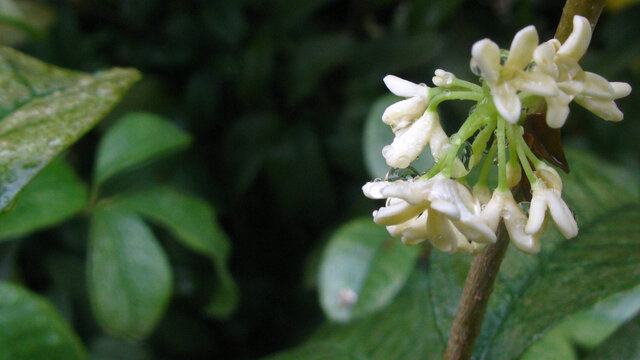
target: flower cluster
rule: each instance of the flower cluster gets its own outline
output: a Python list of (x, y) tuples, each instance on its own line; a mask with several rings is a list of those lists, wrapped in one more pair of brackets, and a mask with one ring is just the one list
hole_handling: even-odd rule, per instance
[[(598, 75), (583, 70), (579, 64), (591, 41), (591, 26), (586, 18), (574, 16), (572, 33), (563, 44), (555, 38), (540, 44), (535, 26), (527, 26), (516, 34), (508, 52), (500, 50), (497, 44), (488, 39), (477, 41), (472, 48), (471, 70), (481, 78), (481, 86), (458, 78), (451, 73), (438, 69), (432, 80), (435, 87), (410, 82), (391, 75), (385, 76), (384, 81), (390, 92), (405, 99), (389, 106), (382, 116), (383, 122), (391, 127), (395, 135), (393, 142), (383, 148), (382, 153), (388, 165), (395, 169), (406, 169), (428, 146), (436, 163), (429, 171), (416, 177), (369, 182), (363, 186), (364, 195), (372, 199), (386, 199), (386, 205), (373, 212), (374, 222), (386, 226), (391, 236), (400, 237), (405, 244), (415, 244), (428, 239), (435, 248), (451, 253), (461, 251), (474, 253), (496, 240), (496, 231), (502, 220), (514, 246), (526, 253), (537, 253), (540, 249), (539, 237), (549, 216), (566, 238), (576, 237), (579, 228), (571, 211), (562, 198), (562, 181), (555, 169), (537, 157), (524, 140), (524, 124), (529, 106), (542, 104), (546, 105), (546, 123), (551, 128), (563, 127), (569, 112), (569, 102), (574, 101), (605, 120), (618, 121), (624, 117), (613, 100), (629, 95), (631, 88), (627, 83), (610, 82)], [(468, 100), (476, 102), (472, 111), (457, 133), (447, 136), (440, 123), (437, 106), (446, 100)], [(527, 212), (515, 199), (510, 189), (523, 181), (523, 175), (531, 187), (531, 201)], [(498, 160), (498, 186), (491, 192), (487, 180), (492, 164)], [(480, 166), (479, 177), (473, 187), (468, 186), (467, 175), (475, 166)], [(458, 154), (464, 143), (470, 143), (470, 155), (464, 163)]]

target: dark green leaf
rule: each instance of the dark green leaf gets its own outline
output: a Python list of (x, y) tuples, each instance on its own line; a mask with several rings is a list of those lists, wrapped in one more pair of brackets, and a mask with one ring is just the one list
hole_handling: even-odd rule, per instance
[(135, 344), (107, 337), (101, 337), (91, 342), (90, 348), (91, 360), (150, 360), (153, 358), (142, 344)]
[(0, 216), (0, 239), (22, 236), (29, 233), (61, 222), (73, 216), (86, 207), (88, 203), (88, 193), (87, 186), (77, 176), (72, 168), (64, 161), (58, 160), (49, 165), (28, 185), (23, 190), (17, 200), (15, 207), (8, 212)]
[(44, 63), (8, 48), (0, 47), (0, 86), (4, 94), (0, 98), (0, 182), (0, 209), (4, 209), (24, 186), (41, 170), (59, 154), (77, 140), (96, 124), (119, 100), (132, 83), (141, 76), (135, 69), (115, 69), (90, 75), (61, 69)]
[(150, 334), (164, 313), (171, 294), (172, 276), (167, 257), (149, 229), (137, 215), (109, 205), (97, 207), (92, 215), (87, 270), (89, 294), (94, 315), (105, 331), (115, 337), (131, 340), (141, 339)]
[(290, 83), (289, 86), (290, 92), (289, 96), (294, 102), (310, 94), (313, 90), (317, 88), (320, 80), (332, 70), (344, 63), (349, 56), (355, 40), (349, 35), (345, 33), (335, 33), (333, 34), (326, 34), (316, 37), (307, 40), (296, 48), (296, 52), (292, 59)]
[[(638, 284), (640, 276), (640, 205), (638, 201), (638, 179), (627, 172), (609, 165), (594, 157), (574, 150), (568, 152), (572, 173), (564, 178), (563, 197), (576, 213), (580, 230), (579, 237), (566, 241), (553, 227), (542, 236), (543, 248), (538, 256), (526, 255), (510, 247), (503, 262), (476, 347), (476, 357), (480, 359), (515, 359), (543, 333), (564, 317), (593, 304), (607, 296)], [(431, 289), (437, 322), (441, 332), (448, 335), (469, 262), (468, 258), (435, 252), (432, 256)]]
[[(383, 178), (390, 169), (382, 155), (382, 148), (392, 143), (394, 135), (390, 127), (382, 122), (382, 114), (387, 107), (401, 99), (393, 95), (387, 95), (379, 98), (374, 104), (367, 117), (363, 134), (363, 153), (366, 166), (371, 177), (376, 178)], [(435, 163), (427, 146), (420, 156), (410, 165), (419, 171), (426, 171)]]
[(16, 285), (6, 282), (0, 282), (0, 360), (67, 360), (86, 359), (86, 354), (81, 342), (69, 325), (58, 313), (48, 301)]
[(404, 284), (413, 269), (419, 250), (418, 246), (407, 246), (390, 236), (384, 227), (376, 225), (370, 217), (351, 221), (337, 230), (330, 240), (324, 253), (320, 267), (319, 280), (320, 299), (323, 308), (328, 317), (337, 321), (345, 321), (365, 315), (389, 304)]
[(230, 252), (229, 239), (217, 222), (214, 211), (208, 203), (199, 198), (181, 193), (169, 187), (159, 186), (138, 193), (122, 197), (119, 201), (119, 206), (135, 211), (164, 227), (168, 228), (186, 247), (202, 255), (209, 257), (215, 265), (219, 279), (219, 284), (214, 294), (212, 302), (207, 308), (207, 312), (218, 317), (225, 317), (229, 315), (235, 310), (238, 300), (238, 290), (227, 268), (227, 263)]
[(610, 360), (614, 359), (619, 360), (639, 360), (640, 358), (640, 334), (640, 314), (619, 329), (609, 338), (585, 358), (588, 360)]
[(95, 172), (95, 181), (98, 186), (112, 176), (127, 169), (152, 160), (172, 152), (180, 150), (188, 146), (191, 140), (189, 135), (176, 127), (164, 118), (150, 113), (131, 113), (121, 118), (117, 123), (112, 126), (102, 139), (98, 149)]
[(441, 359), (444, 347), (434, 322), (426, 275), (424, 271), (418, 269), (409, 279), (406, 285), (389, 307), (369, 317), (356, 320), (347, 324), (327, 324), (305, 344), (299, 347), (268, 358), (270, 360), (296, 360), (300, 359), (311, 360), (357, 360), (361, 359), (374, 360), (412, 360), (419, 359), (430, 360)]

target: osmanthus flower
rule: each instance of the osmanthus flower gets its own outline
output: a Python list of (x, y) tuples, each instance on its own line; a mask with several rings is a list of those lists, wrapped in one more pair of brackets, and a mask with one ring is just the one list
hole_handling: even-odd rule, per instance
[(549, 126), (553, 128), (560, 128), (564, 123), (569, 113), (568, 105), (573, 100), (598, 116), (608, 121), (621, 121), (624, 115), (617, 107), (614, 100), (627, 96), (632, 89), (627, 83), (609, 82), (598, 74), (584, 71), (579, 64), (580, 59), (584, 56), (591, 40), (592, 33), (590, 23), (585, 17), (575, 16), (573, 20), (573, 31), (562, 45), (556, 38), (539, 45), (534, 52), (535, 72), (544, 73), (554, 78), (561, 92), (555, 96), (546, 96), (547, 114), (546, 119)]
[(557, 172), (551, 167), (543, 163), (536, 168), (535, 174), (537, 179), (532, 185), (532, 198), (529, 211), (529, 217), (525, 229), (525, 233), (533, 235), (539, 233), (545, 223), (547, 210), (551, 216), (559, 231), (567, 238), (572, 238), (576, 236), (578, 232), (578, 227), (575, 219), (571, 211), (561, 197), (562, 185), (561, 179)]
[(524, 91), (541, 96), (555, 96), (559, 93), (556, 84), (552, 77), (544, 73), (526, 71), (526, 67), (533, 61), (533, 54), (538, 44), (538, 35), (534, 26), (528, 26), (518, 32), (513, 39), (507, 59), (502, 66), (501, 59), (501, 53), (497, 44), (488, 39), (480, 40), (473, 45), (471, 67), (475, 70), (479, 70), (490, 90), (496, 108), (500, 115), (510, 123), (515, 123), (519, 120), (522, 108), (518, 92)]
[(496, 241), (495, 233), (484, 222), (480, 216), (481, 210), (480, 204), (466, 187), (457, 181), (448, 179), (442, 175), (438, 175), (427, 180), (418, 179), (389, 181), (376, 181), (368, 183), (363, 186), (363, 191), (366, 196), (373, 199), (387, 199), (386, 205), (373, 213), (374, 221), (380, 225), (385, 225), (392, 235), (401, 237), (405, 243), (414, 244), (428, 239), (436, 248), (446, 252), (455, 252), (459, 250), (471, 252), (482, 244), (491, 243)]
[[(579, 227), (569, 207), (562, 198), (562, 181), (556, 170), (537, 157), (524, 139), (523, 104), (530, 107), (546, 101), (546, 121), (550, 127), (562, 127), (569, 113), (568, 104), (574, 100), (605, 120), (621, 120), (623, 116), (613, 100), (629, 95), (631, 87), (625, 83), (608, 81), (599, 75), (582, 70), (578, 62), (584, 55), (591, 39), (591, 27), (586, 19), (575, 16), (573, 32), (564, 43), (554, 39), (538, 45), (538, 34), (533, 26), (526, 27), (516, 34), (507, 53), (487, 38), (473, 44), (471, 65), (473, 72), (481, 74), (480, 86), (458, 78), (452, 73), (438, 69), (432, 79), (434, 87), (418, 84), (390, 75), (383, 80), (391, 92), (406, 99), (387, 107), (381, 119), (396, 133), (393, 142), (381, 150), (389, 167), (405, 169), (428, 147), (435, 161), (433, 167), (413, 177), (394, 181), (374, 181), (363, 186), (364, 195), (373, 199), (386, 199), (386, 205), (373, 212), (374, 222), (386, 226), (391, 236), (400, 237), (407, 246), (428, 240), (434, 247), (449, 253), (460, 251), (474, 253), (496, 240), (499, 224), (503, 222), (512, 243), (521, 251), (534, 254), (540, 251), (542, 233), (549, 217), (566, 238), (576, 237)], [(443, 130), (437, 108), (441, 102), (451, 100), (462, 100), (475, 102), (467, 118), (457, 132), (449, 136)], [(515, 198), (510, 189), (519, 185), (523, 178), (527, 180), (532, 190), (528, 212), (518, 203), (525, 198)], [(493, 190), (487, 184), (493, 163), (497, 165), (498, 183)], [(476, 166), (481, 167), (471, 191), (467, 175)], [(534, 136), (545, 136), (543, 131)]]

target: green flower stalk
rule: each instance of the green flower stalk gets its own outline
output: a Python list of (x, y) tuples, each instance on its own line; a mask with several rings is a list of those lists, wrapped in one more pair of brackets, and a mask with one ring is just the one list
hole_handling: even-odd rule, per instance
[[(632, 88), (626, 83), (608, 81), (599, 75), (584, 71), (578, 63), (585, 53), (591, 40), (591, 26), (586, 18), (577, 15), (573, 19), (573, 31), (563, 44), (555, 38), (540, 44), (535, 26), (527, 26), (516, 34), (507, 53), (492, 41), (484, 38), (472, 46), (471, 70), (480, 77), (480, 85), (459, 79), (454, 74), (438, 69), (433, 78), (433, 88), (388, 75), (383, 80), (391, 92), (406, 99), (389, 106), (382, 116), (383, 122), (391, 127), (395, 135), (394, 142), (383, 148), (382, 154), (391, 168), (407, 168), (428, 145), (436, 164), (419, 177), (391, 181), (374, 181), (363, 186), (364, 195), (373, 199), (386, 199), (386, 205), (373, 213), (374, 222), (386, 226), (391, 235), (401, 238), (404, 243), (413, 244), (428, 240), (441, 251), (476, 253), (488, 244), (496, 242), (496, 231), (502, 219), (513, 244), (522, 251), (533, 254), (540, 251), (539, 236), (549, 215), (565, 238), (576, 237), (578, 230), (576, 219), (562, 198), (562, 181), (555, 169), (536, 157), (523, 138), (528, 104), (546, 103), (546, 124), (553, 129), (563, 127), (569, 113), (569, 102), (574, 101), (605, 120), (620, 121), (624, 116), (613, 101), (629, 94)], [(452, 100), (474, 101), (476, 106), (458, 131), (449, 137), (442, 128), (437, 108), (440, 103)], [(510, 189), (520, 183), (525, 176), (531, 185), (532, 197), (528, 213), (516, 202)], [(497, 154), (498, 184), (492, 192), (487, 185), (487, 177)], [(465, 176), (476, 166), (481, 166), (479, 179), (470, 190)], [(460, 148), (473, 138), (467, 165), (459, 157)]]

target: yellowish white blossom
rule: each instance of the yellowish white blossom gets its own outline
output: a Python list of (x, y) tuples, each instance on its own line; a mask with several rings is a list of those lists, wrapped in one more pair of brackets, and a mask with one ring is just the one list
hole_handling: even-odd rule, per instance
[(521, 111), (521, 102), (518, 96), (518, 91), (524, 91), (541, 96), (556, 96), (558, 92), (557, 86), (551, 77), (543, 73), (526, 71), (525, 69), (533, 59), (533, 53), (538, 44), (538, 35), (534, 26), (528, 26), (518, 32), (513, 39), (508, 57), (502, 66), (499, 46), (489, 39), (484, 39), (475, 43), (472, 48), (472, 59), (471, 66), (478, 69), (491, 90), (491, 94), (496, 108), (502, 117), (512, 124), (519, 120)]
[(557, 128), (562, 127), (569, 113), (569, 103), (574, 100), (579, 104), (605, 120), (614, 121), (621, 121), (624, 115), (617, 107), (614, 100), (628, 95), (632, 88), (626, 83), (609, 82), (604, 78), (594, 73), (584, 71), (578, 63), (586, 52), (591, 40), (592, 33), (590, 23), (586, 18), (577, 15), (573, 19), (573, 28), (572, 32), (563, 45), (557, 39), (553, 39), (538, 46), (533, 53), (536, 67), (534, 72), (540, 72), (552, 76), (556, 82), (560, 92), (554, 96), (545, 96), (547, 107), (546, 121), (550, 127)]

